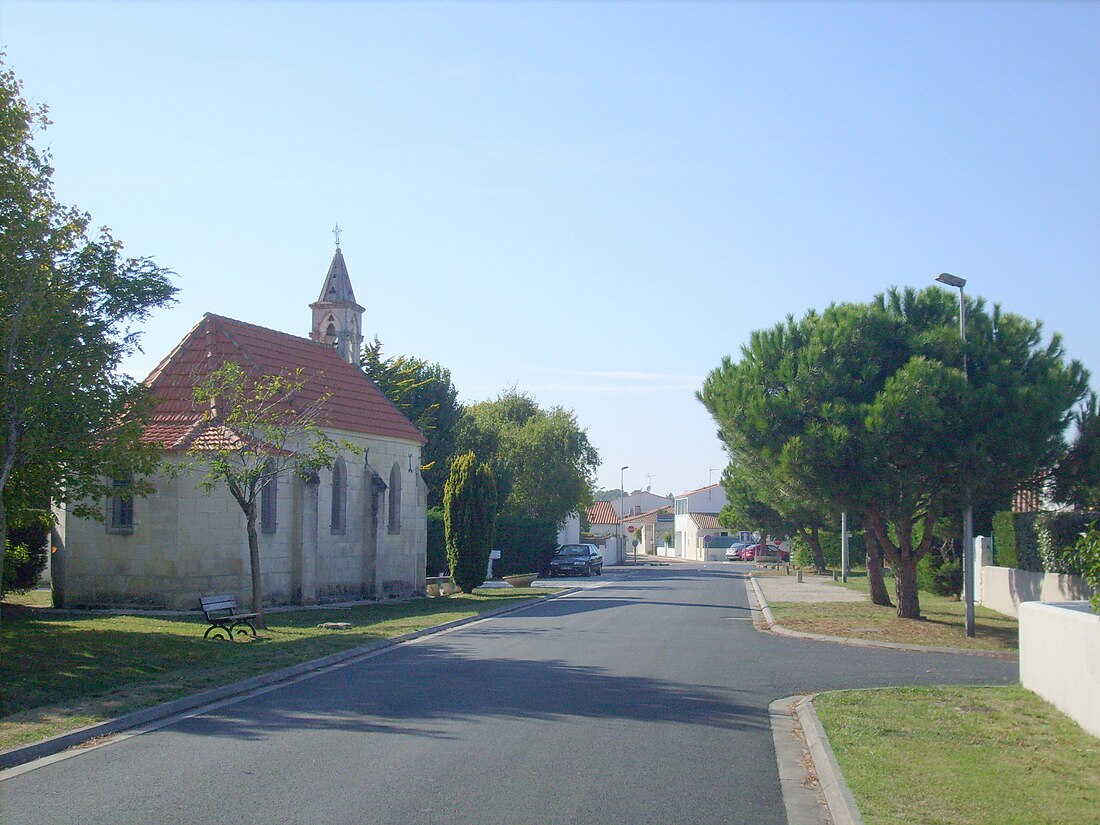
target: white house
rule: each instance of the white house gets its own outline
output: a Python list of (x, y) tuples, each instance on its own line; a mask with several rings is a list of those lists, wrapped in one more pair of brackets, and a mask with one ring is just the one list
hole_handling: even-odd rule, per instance
[[(419, 473), (423, 436), (358, 367), (364, 308), (356, 303), (341, 250), (337, 247), (317, 302), (311, 303), (312, 329), (308, 339), (208, 313), (144, 380), (160, 403), (144, 438), (165, 448), (167, 462), (181, 465), (187, 448), (213, 446), (236, 435), (208, 422), (193, 401), (193, 388), (207, 374), (229, 360), (240, 364), (251, 379), (267, 375), (291, 375), (301, 367), (305, 385), (299, 398), (305, 403), (324, 398), (319, 422), (327, 433), (360, 449), (340, 454), (332, 467), (307, 480), (287, 476), (263, 489), (260, 505), (260, 552), (265, 604), (298, 603), (410, 594), (423, 590), (426, 559), (426, 487)], [(244, 605), (250, 600), (250, 570), (244, 514), (223, 486), (206, 495), (195, 486), (201, 474), (186, 469), (179, 475), (154, 476), (155, 493), (143, 499), (118, 496), (106, 503), (107, 523), (78, 519), (61, 509), (54, 544), (52, 572), (57, 606), (135, 605), (149, 607), (189, 608), (196, 606), (200, 595), (230, 592)]]
[(706, 536), (729, 535), (731, 531), (721, 528), (717, 522), (717, 516), (727, 502), (726, 493), (719, 483), (677, 495), (674, 499), (674, 520), (675, 542), (673, 553), (675, 557), (704, 561), (724, 558), (724, 551), (708, 554)]

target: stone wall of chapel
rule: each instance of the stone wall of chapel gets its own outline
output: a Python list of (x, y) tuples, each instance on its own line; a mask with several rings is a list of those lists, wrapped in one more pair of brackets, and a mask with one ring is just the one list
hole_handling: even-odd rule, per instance
[[(314, 487), (316, 498), (316, 531), (311, 542), (303, 510), (310, 502), (308, 484), (290, 475), (279, 478), (275, 532), (258, 534), (265, 605), (406, 595), (423, 591), (426, 548), (426, 499), (419, 473), (420, 445), (347, 433), (332, 433), (360, 447), (360, 455), (345, 450), (346, 478), (346, 528), (342, 534), (334, 534), (331, 526), (332, 470), (321, 471)], [(201, 594), (234, 593), (242, 606), (250, 604), (251, 592), (245, 517), (223, 486), (207, 495), (196, 487), (199, 475), (184, 473), (175, 478), (155, 477), (156, 494), (134, 501), (134, 530), (129, 533), (111, 533), (103, 523), (63, 516), (58, 532), (64, 581), (58, 582), (66, 606), (100, 606), (121, 605), (154, 608), (194, 609)], [(396, 463), (402, 472), (401, 533), (391, 535), (387, 528), (390, 490), (378, 496), (377, 531), (372, 531), (371, 494), (366, 462), (388, 485), (391, 467)]]
[(186, 474), (177, 478), (157, 477), (152, 480), (158, 490), (152, 495), (134, 500), (134, 529), (128, 533), (112, 532), (102, 522), (64, 517), (64, 581), (65, 606), (92, 606), (115, 605), (179, 609), (197, 607), (199, 594), (236, 593), (239, 598), (249, 593), (248, 553), (243, 513), (228, 494), (205, 496)]

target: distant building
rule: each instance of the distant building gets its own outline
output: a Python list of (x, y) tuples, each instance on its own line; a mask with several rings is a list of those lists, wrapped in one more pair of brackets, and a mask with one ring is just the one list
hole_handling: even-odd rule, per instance
[(624, 519), (624, 528), (627, 532), (627, 538), (628, 542), (627, 551), (630, 552), (636, 539), (639, 543), (637, 547), (638, 552), (652, 555), (658, 553), (666, 546), (665, 537), (674, 533), (674, 521), (673, 508), (670, 504), (645, 513), (629, 516)]

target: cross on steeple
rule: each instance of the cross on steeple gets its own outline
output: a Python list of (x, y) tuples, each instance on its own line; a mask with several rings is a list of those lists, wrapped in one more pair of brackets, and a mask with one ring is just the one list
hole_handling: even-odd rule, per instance
[(333, 236), (334, 235), (336, 246), (339, 247), (340, 245), (340, 235), (342, 231), (337, 223), (332, 231)]

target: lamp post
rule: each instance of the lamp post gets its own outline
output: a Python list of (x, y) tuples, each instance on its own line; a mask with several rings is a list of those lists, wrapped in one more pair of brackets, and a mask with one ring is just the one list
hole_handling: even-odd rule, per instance
[(621, 475), (620, 486), (620, 503), (618, 527), (618, 544), (617, 548), (623, 562), (625, 562), (625, 552), (623, 546), (623, 523), (624, 507), (625, 485), (625, 470), (629, 468), (629, 465), (625, 465), (620, 468)]
[[(975, 568), (973, 556), (973, 532), (972, 507), (969, 483), (965, 489), (965, 507), (962, 518), (963, 570), (964, 579), (965, 627), (967, 637), (974, 637), (976, 633), (974, 609), (975, 581)], [(963, 344), (963, 364), (964, 380), (968, 381), (968, 363), (966, 349), (966, 316), (964, 290), (967, 280), (945, 272), (936, 277), (936, 281), (959, 290), (959, 318), (960, 334)]]

